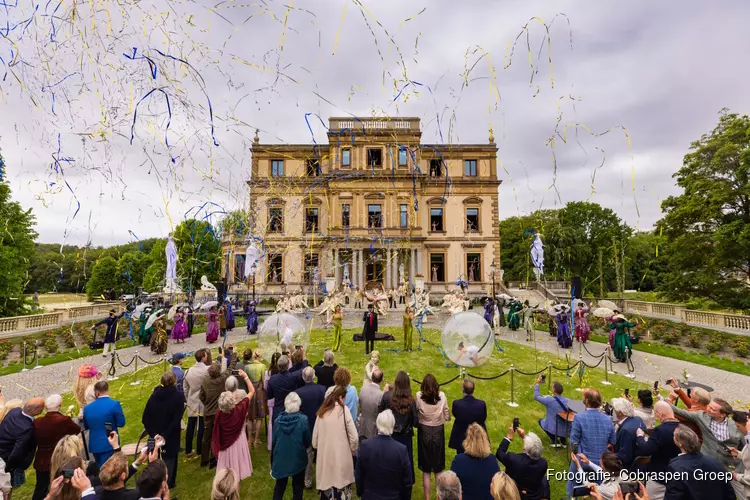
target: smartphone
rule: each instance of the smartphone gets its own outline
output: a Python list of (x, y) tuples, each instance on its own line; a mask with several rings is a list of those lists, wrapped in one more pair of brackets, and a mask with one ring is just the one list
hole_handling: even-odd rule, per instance
[(655, 381), (653, 386), (653, 390), (656, 391), (658, 390), (659, 382), (657, 381), (659, 380)]
[(627, 397), (629, 394), (629, 388), (625, 388), (624, 391), (624, 395)]
[(671, 385), (673, 383), (674, 379), (670, 378), (671, 379), (666, 380), (666, 383), (667, 385)]
[(235, 376), (239, 375), (239, 371), (241, 370), (236, 369), (232, 369), (231, 373), (232, 373), (233, 376)]
[(513, 429), (514, 431), (517, 430), (520, 425), (519, 418), (515, 417), (513, 421)]
[(573, 489), (572, 493), (572, 497), (589, 497), (590, 495), (590, 490), (588, 486), (575, 486)]
[(155, 448), (155, 439), (153, 438), (149, 438), (147, 442), (147, 446), (148, 452), (149, 454), (153, 452)]
[(295, 345), (295, 349), (298, 350), (302, 349), (303, 346), (299, 345)]
[(631, 493), (634, 494), (638, 494), (640, 490), (640, 485), (636, 482), (621, 482), (620, 487), (623, 497)]
[(64, 479), (71, 479), (74, 475), (75, 469), (62, 469), (62, 475)]
[(105, 422), (104, 424), (106, 435), (109, 436), (113, 431), (113, 427), (112, 423), (109, 422)]
[(541, 381), (542, 383), (545, 382), (546, 378), (546, 374), (542, 374), (541, 377)]

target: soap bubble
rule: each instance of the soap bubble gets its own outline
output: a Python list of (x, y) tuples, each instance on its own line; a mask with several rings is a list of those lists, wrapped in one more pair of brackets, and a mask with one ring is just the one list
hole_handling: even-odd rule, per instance
[(296, 345), (300, 345), (306, 348), (309, 342), (309, 332), (298, 318), (292, 314), (288, 313), (274, 313), (267, 318), (261, 325), (258, 332), (258, 345), (263, 351), (263, 358), (269, 362), (274, 352), (292, 351)]
[(443, 329), (442, 336), (442, 346), (448, 358), (459, 366), (468, 367), (473, 367), (482, 365), (491, 357), (494, 347), (493, 331), (483, 317), (473, 312), (459, 312), (449, 318)]

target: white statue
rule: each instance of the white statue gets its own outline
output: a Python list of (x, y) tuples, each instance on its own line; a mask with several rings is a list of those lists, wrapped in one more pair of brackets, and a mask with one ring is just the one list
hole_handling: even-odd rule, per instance
[(405, 283), (405, 267), (403, 262), (402, 261), (399, 265), (398, 270), (399, 282), (403, 283), (404, 281)]
[(415, 318), (421, 318), (421, 323), (425, 324), (427, 315), (434, 314), (433, 309), (430, 304), (430, 293), (426, 292), (420, 288), (415, 294), (413, 306)]
[(244, 278), (248, 278), (250, 276), (255, 274), (258, 269), (259, 265), (260, 258), (262, 257), (262, 253), (260, 249), (254, 244), (249, 244), (246, 250), (246, 256), (245, 263)]
[(347, 262), (344, 264), (343, 277), (342, 284), (348, 287), (350, 284), (349, 266)]
[(176, 280), (177, 277), (176, 272), (176, 265), (178, 258), (177, 250), (171, 232), (168, 237), (168, 241), (165, 250), (167, 266), (166, 267), (164, 292), (169, 293), (180, 293), (181, 290)]
[(536, 232), (535, 238), (530, 251), (532, 262), (535, 268), (534, 271), (537, 281), (539, 281), (539, 277), (543, 275), (544, 267), (544, 254), (543, 243), (540, 234)]
[(333, 314), (337, 307), (341, 306), (343, 309), (344, 298), (345, 296), (343, 292), (335, 292), (337, 293), (330, 294), (325, 297), (322, 304), (322, 309), (318, 315), (322, 315), (325, 314), (326, 316), (325, 324), (328, 325), (331, 323)]
[(462, 312), (467, 311), (469, 307), (469, 300), (467, 300), (465, 296), (460, 290), (454, 289), (454, 290), (444, 295), (441, 308), (446, 309), (453, 315)]
[(209, 282), (206, 275), (202, 275), (204, 276), (201, 276), (201, 291), (215, 291), (217, 290), (215, 286)]

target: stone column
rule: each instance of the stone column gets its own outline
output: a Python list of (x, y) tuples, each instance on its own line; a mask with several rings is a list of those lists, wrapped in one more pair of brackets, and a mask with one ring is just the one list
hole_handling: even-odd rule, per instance
[(391, 289), (391, 264), (392, 252), (390, 248), (386, 248), (385, 257), (384, 268), (385, 274), (384, 281), (384, 285), (386, 289)]
[(359, 286), (358, 274), (357, 259), (357, 251), (354, 249), (351, 250), (352, 267), (351, 274), (351, 278), (352, 282), (355, 287)]
[(340, 254), (339, 249), (334, 249), (334, 263), (335, 267), (334, 270), (335, 286), (339, 287), (341, 283), (340, 276)]
[(359, 275), (360, 285), (363, 290), (366, 283), (365, 267), (364, 260), (363, 255), (364, 257), (363, 249), (358, 249), (359, 257)]
[(393, 288), (397, 289), (399, 285), (399, 277), (398, 275), (399, 261), (401, 257), (401, 250), (394, 250), (394, 257), (392, 266), (393, 282)]
[(416, 256), (416, 262), (417, 274), (423, 274), (424, 277), (426, 275), (422, 266), (422, 253), (421, 249), (417, 249), (415, 250)]
[(409, 282), (413, 285), (416, 272), (416, 268), (415, 249), (409, 249)]

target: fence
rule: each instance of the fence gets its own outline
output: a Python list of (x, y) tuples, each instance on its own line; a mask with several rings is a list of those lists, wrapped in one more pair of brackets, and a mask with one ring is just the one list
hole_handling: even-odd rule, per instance
[(52, 329), (70, 323), (77, 321), (91, 319), (100, 316), (105, 316), (109, 310), (113, 309), (120, 313), (123, 309), (122, 303), (102, 303), (85, 306), (77, 306), (54, 311), (50, 313), (3, 318), (0, 319), (0, 338), (7, 338), (19, 335), (47, 329)]

